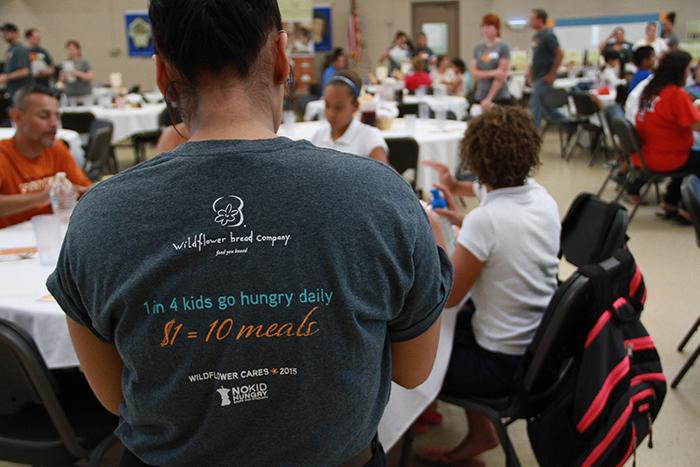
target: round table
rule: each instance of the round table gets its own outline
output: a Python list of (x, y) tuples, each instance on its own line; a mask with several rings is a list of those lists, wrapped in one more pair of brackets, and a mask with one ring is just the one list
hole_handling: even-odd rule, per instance
[(139, 132), (157, 130), (159, 127), (159, 116), (167, 106), (163, 103), (159, 104), (145, 104), (141, 107), (137, 108), (126, 107), (122, 109), (114, 108), (107, 108), (99, 106), (73, 107), (65, 107), (61, 108), (61, 113), (80, 112), (90, 112), (94, 114), (97, 119), (110, 121), (114, 126), (114, 130), (112, 138), (112, 143), (116, 143), (125, 139)]
[[(21, 259), (17, 256), (3, 254), (2, 249), (34, 246), (36, 244), (31, 224), (27, 222), (0, 230), (0, 318), (16, 323), (33, 337), (48, 367), (52, 369), (78, 366), (78, 360), (69, 337), (65, 316), (57, 304), (48, 294), (45, 283), (53, 268), (40, 266), (37, 258)], [(415, 420), (437, 397), (440, 391), (451, 353), (458, 306), (443, 313), (439, 346), (431, 375), (423, 384), (410, 391), (392, 383), (391, 394), (379, 427), (379, 438), (385, 449), (390, 449), (411, 426)]]
[[(448, 120), (443, 122), (432, 119), (428, 120), (416, 119), (415, 132), (410, 135), (403, 119), (394, 119), (390, 129), (381, 132), (384, 138), (414, 137), (419, 145), (419, 165), (416, 177), (416, 187), (421, 189), (425, 192), (429, 191), (438, 180), (436, 173), (431, 169), (419, 166), (421, 161), (431, 160), (445, 164), (454, 172), (460, 166), (459, 147), (467, 126), (466, 122)], [(315, 132), (322, 126), (328, 124), (324, 122), (300, 122), (294, 124), (293, 128), (282, 126), (277, 134), (298, 140), (305, 139), (310, 140)]]
[[(466, 98), (457, 96), (441, 96), (443, 97), (429, 96), (420, 97), (413, 95), (408, 95), (403, 98), (403, 103), (410, 104), (416, 104), (425, 103), (434, 111), (452, 111), (460, 122), (465, 117), (468, 105)], [(325, 101), (322, 99), (307, 103), (304, 113), (304, 121), (320, 120), (324, 119), (325, 107)], [(389, 101), (381, 100), (379, 106), (398, 115), (398, 108), (396, 101)]]
[[(75, 131), (63, 129), (58, 129), (57, 134), (57, 138), (62, 140), (68, 143), (71, 154), (80, 167), (83, 167), (85, 160), (85, 156), (80, 135)], [(16, 131), (13, 127), (4, 128), (0, 128), (0, 139), (5, 139), (13, 137)]]

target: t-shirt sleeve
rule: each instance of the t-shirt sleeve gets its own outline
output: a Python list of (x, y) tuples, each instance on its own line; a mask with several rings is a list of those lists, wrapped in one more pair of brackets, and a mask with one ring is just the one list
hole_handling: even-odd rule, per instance
[(502, 59), (510, 59), (511, 57), (511, 53), (509, 44), (503, 43), (500, 48), (499, 58)]
[(680, 126), (685, 127), (689, 127), (696, 122), (700, 120), (700, 112), (694, 105), (689, 94), (680, 88), (676, 88), (675, 92), (673, 108), (676, 114), (675, 117)]
[(481, 47), (482, 46), (478, 45), (474, 47), (473, 52), (473, 58), (478, 62), (480, 61), (481, 55)]
[(388, 154), (388, 146), (381, 133), (378, 129), (373, 127), (369, 127), (365, 135), (363, 135), (365, 148), (365, 155), (369, 156), (370, 153), (375, 149), (379, 147), (383, 148)]
[(79, 289), (79, 279), (76, 266), (74, 262), (79, 255), (75, 250), (74, 245), (80, 245), (80, 240), (75, 239), (76, 233), (74, 226), (71, 222), (60, 253), (55, 270), (47, 279), (46, 286), (49, 291), (65, 314), (70, 318), (91, 331), (101, 341), (109, 343), (113, 342), (113, 337), (97, 330), (95, 326)]
[(492, 221), (486, 212), (481, 208), (476, 208), (465, 217), (457, 239), (458, 243), (468, 250), (471, 253), (481, 262), (486, 262), (493, 250), (495, 245), (495, 234)]
[(90, 186), (91, 182), (78, 165), (68, 150), (64, 145), (60, 144), (56, 146), (61, 160), (62, 169), (66, 174), (69, 180), (74, 184), (82, 186)]
[(91, 70), (92, 68), (90, 62), (86, 60), (81, 60), (79, 63), (78, 68), (83, 72), (87, 72)]
[(404, 300), (403, 307), (399, 315), (389, 323), (389, 336), (391, 341), (398, 342), (410, 340), (424, 333), (439, 317), (452, 289), (453, 273), (451, 262), (444, 251), (436, 245), (430, 225), (420, 205), (416, 202), (417, 209), (421, 211), (418, 225), (416, 241), (412, 257), (413, 261), (413, 283)]
[(17, 48), (14, 52), (10, 61), (10, 68), (14, 71), (24, 68), (28, 68), (30, 66), (30, 62), (28, 49), (24, 48)]
[(550, 48), (552, 52), (561, 46), (560, 45), (557, 36), (553, 33), (552, 33), (548, 35), (548, 40), (549, 48)]

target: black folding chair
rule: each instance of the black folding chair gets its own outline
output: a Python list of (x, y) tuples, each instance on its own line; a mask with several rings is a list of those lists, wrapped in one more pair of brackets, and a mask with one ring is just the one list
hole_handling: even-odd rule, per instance
[(111, 141), (113, 133), (113, 128), (111, 123), (107, 121), (108, 125), (99, 125), (92, 129), (85, 157), (85, 165), (84, 169), (88, 177), (94, 181), (98, 181), (105, 175), (114, 172), (111, 170), (113, 162), (115, 165), (114, 152)]
[(178, 123), (182, 121), (179, 114), (177, 111), (175, 117), (176, 121), (173, 122), (168, 108), (166, 108), (159, 114), (158, 121), (159, 128), (155, 130), (143, 131), (137, 133), (131, 136), (131, 142), (133, 146), (135, 159), (135, 163), (143, 162), (146, 158), (146, 151), (148, 146), (155, 146), (160, 138), (162, 132), (162, 128)]
[(70, 394), (61, 394), (56, 381), (46, 365), (32, 338), (23, 330), (13, 323), (0, 319), (0, 372), (3, 376), (3, 381), (0, 385), (0, 460), (33, 465), (73, 465), (78, 461), (89, 460), (88, 466), (104, 466), (103, 457), (117, 441), (112, 433), (119, 419), (105, 410), (85, 385), (87, 393), (72, 390)]
[(513, 383), (510, 395), (498, 398), (457, 397), (445, 394), (439, 396), (440, 400), (487, 416), (495, 427), (500, 443), (505, 455), (507, 467), (521, 466), (508, 434), (507, 427), (518, 419), (527, 419), (540, 413), (560, 386), (570, 367), (577, 344), (583, 339), (584, 324), (591, 314), (589, 279), (577, 271), (558, 287), (547, 308), (534, 338), (523, 358), (521, 366)]
[[(700, 246), (700, 179), (695, 175), (690, 175), (684, 181), (681, 187), (681, 192), (684, 205), (689, 212), (692, 220), (696, 236), (696, 241), (699, 248)], [(700, 343), (698, 345), (681, 369), (672, 381), (671, 387), (675, 389), (688, 371), (694, 364), (700, 354)], [(695, 333), (700, 325), (700, 315), (678, 346), (678, 351), (682, 352), (685, 346)]]
[(406, 115), (418, 115), (419, 111), (419, 104), (401, 103), (397, 105), (399, 113), (399, 118), (403, 118)]
[[(611, 123), (611, 130), (619, 145), (621, 150), (629, 157), (633, 154), (637, 154), (641, 166), (636, 168), (635, 175), (644, 181), (644, 188), (640, 195), (640, 199), (644, 199), (653, 184), (656, 188), (657, 202), (660, 202), (660, 197), (658, 185), (663, 180), (668, 177), (684, 177), (690, 173), (686, 171), (666, 172), (655, 172), (649, 169), (646, 163), (646, 155), (643, 153), (637, 132), (632, 123), (622, 117), (615, 117)], [(631, 223), (639, 207), (639, 202), (633, 209), (629, 217)], [(622, 189), (617, 199), (621, 197), (624, 192)], [(634, 166), (630, 164), (630, 171)]]
[(564, 257), (568, 262), (578, 267), (594, 264), (604, 260), (612, 256), (614, 252), (625, 245), (627, 238), (626, 232), (629, 223), (626, 208), (616, 202), (607, 202), (589, 193), (581, 193), (576, 197), (562, 221), (560, 258)]
[[(615, 136), (612, 132), (612, 120), (617, 117), (624, 117), (624, 109), (617, 104), (606, 107), (603, 113), (606, 123), (612, 135), (611, 139), (612, 143), (612, 149), (614, 156), (610, 161), (610, 169), (603, 183), (596, 194), (599, 198), (604, 191), (609, 181), (615, 178), (617, 174), (620, 178), (615, 179), (619, 183), (618, 188), (619, 191), (623, 190), (627, 182), (630, 171), (630, 164), (629, 155), (620, 149), (619, 145)], [(619, 170), (624, 167), (623, 171)]]
[[(558, 287), (545, 312), (535, 335), (525, 354), (512, 386), (511, 394), (503, 398), (466, 398), (441, 395), (440, 400), (487, 416), (495, 428), (504, 453), (507, 467), (518, 467), (520, 464), (509, 437), (507, 427), (518, 419), (530, 419), (540, 414), (566, 388), (562, 384), (567, 376), (577, 353), (583, 345), (586, 332), (593, 326), (596, 315), (594, 292), (601, 284), (590, 278), (585, 270), (578, 270)], [(611, 282), (610, 286), (614, 287), (624, 279), (625, 271), (623, 260), (615, 256), (597, 264), (606, 274), (605, 278)], [(623, 250), (619, 250), (625, 261), (630, 261)]]
[[(410, 183), (415, 191), (416, 181), (416, 175), (418, 168), (418, 159), (419, 147), (415, 139), (410, 137), (403, 137), (399, 138), (386, 138), (386, 142), (388, 146), (389, 150), (388, 160), (390, 165)], [(410, 173), (409, 170), (413, 170), (413, 175), (409, 177)]]
[(83, 145), (85, 149), (92, 124), (96, 118), (94, 114), (90, 112), (66, 112), (61, 114), (61, 124), (62, 128), (75, 131), (80, 134)]
[[(600, 148), (604, 151), (606, 160), (609, 158), (609, 150), (603, 125), (604, 118), (600, 109), (590, 94), (586, 92), (576, 91), (571, 94), (576, 110), (577, 117), (581, 120), (577, 128), (572, 149), (579, 145), (581, 136), (584, 132), (588, 133), (590, 140), (590, 149), (591, 157), (589, 165), (593, 165), (597, 153)], [(600, 125), (597, 125), (590, 120), (594, 116), (599, 117)], [(567, 162), (573, 154), (573, 149), (567, 154)]]
[[(566, 159), (570, 149), (570, 144), (579, 127), (584, 121), (576, 117), (567, 116), (561, 120), (556, 120), (552, 119), (548, 116), (547, 112), (543, 112), (543, 118), (547, 126), (556, 126), (558, 131), (561, 157)], [(566, 90), (552, 87), (548, 87), (542, 95), (542, 105), (551, 109), (566, 109), (567, 113), (571, 116), (571, 110), (569, 104), (569, 95)]]

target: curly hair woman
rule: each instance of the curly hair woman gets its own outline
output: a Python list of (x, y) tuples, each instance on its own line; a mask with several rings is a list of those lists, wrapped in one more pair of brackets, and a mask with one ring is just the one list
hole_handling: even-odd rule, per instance
[[(454, 286), (447, 303), (448, 307), (457, 306), (470, 293), (471, 299), (458, 316), (452, 353), (442, 392), (455, 396), (501, 396), (509, 394), (514, 375), (556, 288), (560, 227), (557, 204), (545, 189), (529, 177), (538, 166), (541, 141), (532, 118), (525, 110), (509, 106), (494, 106), (471, 122), (462, 143), (461, 156), (466, 165), (477, 178), (477, 182), (457, 182), (446, 167), (432, 162), (427, 164), (438, 171), (441, 183), (437, 186), (446, 194), (449, 209), (436, 211), (431, 220), (438, 243), (443, 240), (435, 217), (442, 215), (461, 228), (451, 260), (454, 268)], [(418, 456), (430, 462), (458, 465), (498, 445), (498, 439), (488, 417), (467, 410), (469, 433), (459, 445), (453, 448), (427, 448)], [(480, 205), (465, 216), (455, 205), (452, 193), (480, 197)]]

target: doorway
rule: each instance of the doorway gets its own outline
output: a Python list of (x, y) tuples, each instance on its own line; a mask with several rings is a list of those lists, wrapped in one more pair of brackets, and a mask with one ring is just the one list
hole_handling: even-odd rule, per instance
[(460, 56), (459, 5), (459, 1), (450, 1), (448, 2), (428, 2), (412, 3), (412, 26), (413, 38), (415, 39), (419, 32), (424, 32), (427, 37), (429, 46), (437, 56), (444, 54), (450, 57), (455, 57)]

